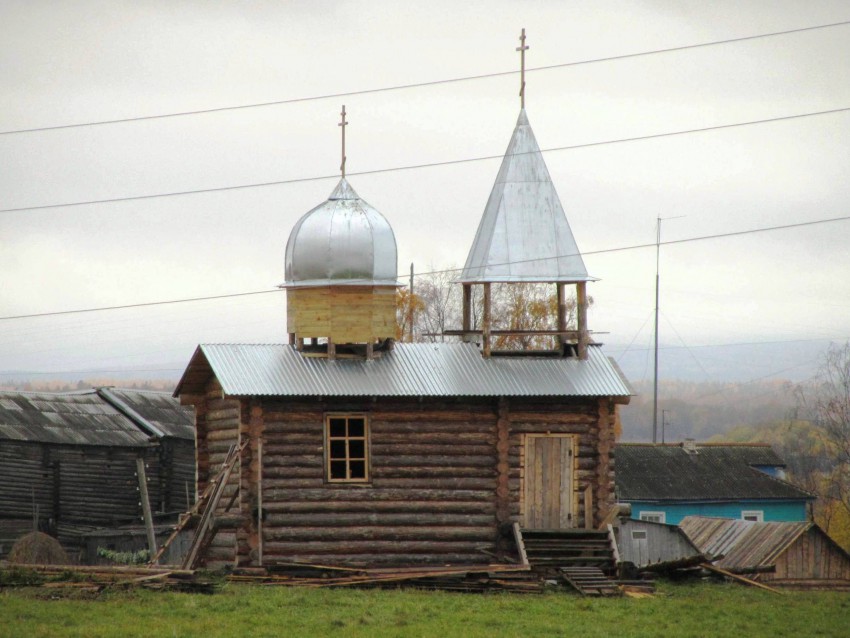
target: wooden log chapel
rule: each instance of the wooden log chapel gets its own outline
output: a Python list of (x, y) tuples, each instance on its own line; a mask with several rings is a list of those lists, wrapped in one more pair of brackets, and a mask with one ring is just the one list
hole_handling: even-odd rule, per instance
[[(452, 332), (457, 342), (393, 343), (398, 269), (395, 236), (385, 217), (358, 196), (345, 177), (345, 110), (342, 119), (343, 150), (342, 179), (327, 200), (300, 218), (286, 245), (287, 343), (276, 345), (199, 345), (174, 393), (195, 408), (198, 488), (202, 492), (232, 447), (244, 445), (217, 510), (211, 540), (201, 552), (200, 562), (208, 566), (266, 566), (297, 562), (355, 566), (474, 565), (510, 558), (516, 550), (507, 532), (516, 522), (524, 529), (563, 529), (598, 526), (614, 503), (614, 445), (618, 406), (628, 402), (631, 389), (588, 332), (586, 284), (589, 277), (524, 110), (523, 106), (459, 282), (464, 292), (463, 326)], [(527, 283), (551, 284), (560, 304), (550, 329), (542, 333), (554, 342), (549, 350), (499, 352), (490, 342), (502, 333), (492, 330), (491, 287)], [(566, 300), (569, 287), (576, 287), (577, 322), (567, 326)], [(469, 306), (478, 286), (482, 288), (483, 314), (476, 326)]]

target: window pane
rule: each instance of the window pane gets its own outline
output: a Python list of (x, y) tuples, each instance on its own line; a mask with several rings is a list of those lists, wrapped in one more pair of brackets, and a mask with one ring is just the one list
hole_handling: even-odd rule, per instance
[(349, 428), (348, 435), (352, 437), (365, 437), (365, 420), (362, 418), (349, 418), (348, 422)]
[(350, 479), (366, 479), (366, 474), (365, 461), (350, 461)]
[(346, 479), (346, 461), (332, 461), (330, 464), (330, 479)]
[(365, 440), (349, 440), (349, 458), (354, 459), (365, 459)]
[(346, 420), (339, 418), (331, 418), (330, 423), (329, 432), (331, 437), (342, 437), (346, 436)]
[(330, 443), (330, 460), (344, 460), (346, 457), (346, 448), (344, 440), (332, 440)]

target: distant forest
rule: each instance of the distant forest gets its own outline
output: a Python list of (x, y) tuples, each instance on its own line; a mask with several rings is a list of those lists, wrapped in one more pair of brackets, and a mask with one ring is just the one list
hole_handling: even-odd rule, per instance
[(177, 384), (175, 379), (164, 379), (144, 380), (138, 379), (92, 378), (90, 379), (83, 379), (76, 382), (70, 382), (63, 380), (25, 380), (0, 382), (0, 390), (11, 391), (42, 392), (68, 392), (88, 390), (94, 388), (110, 386), (129, 389), (173, 392)]

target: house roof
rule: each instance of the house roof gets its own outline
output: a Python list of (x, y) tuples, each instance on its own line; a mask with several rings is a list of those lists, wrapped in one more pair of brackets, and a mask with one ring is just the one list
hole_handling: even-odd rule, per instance
[(112, 392), (122, 397), (131, 405), (135, 405), (150, 416), (154, 416), (153, 405), (157, 406), (155, 420), (146, 428), (119, 406), (111, 404), (95, 390), (71, 393), (0, 392), (0, 440), (21, 441), (73, 445), (127, 447), (142, 447), (150, 445), (150, 437), (171, 436), (194, 439), (193, 431), (179, 424), (180, 419), (190, 418), (187, 409), (178, 405), (176, 401), (165, 393), (145, 393), (113, 389)]
[(116, 388), (100, 388), (96, 391), (102, 398), (116, 406), (124, 414), (132, 419), (145, 431), (157, 437), (171, 437), (189, 440), (194, 440), (195, 433), (193, 411), (189, 408), (180, 405), (168, 392), (150, 391)]
[(557, 193), (524, 110), (522, 109), (459, 280), (466, 283), (487, 282), (577, 282), (594, 280), (588, 274)]
[(686, 501), (722, 501), (748, 499), (769, 500), (773, 499), (796, 500), (814, 500), (813, 496), (800, 488), (758, 470), (755, 466), (771, 466), (784, 467), (784, 462), (769, 445), (763, 444), (702, 444), (697, 446), (694, 452), (690, 452), (682, 445), (619, 444), (616, 449), (616, 483), (621, 501)]
[(714, 556), (723, 556), (714, 564), (725, 569), (734, 568), (765, 566), (775, 564), (776, 559), (802, 534), (816, 526), (810, 522), (760, 522), (692, 516), (688, 516), (681, 521), (680, 527), (701, 552)]
[(632, 393), (614, 363), (609, 360), (598, 346), (589, 347), (589, 359), (540, 357), (482, 357), (477, 347), (469, 343), (400, 343), (376, 359), (334, 359), (305, 357), (290, 345), (203, 344), (198, 347), (175, 391), (175, 395), (201, 393), (211, 376), (215, 375), (227, 396), (534, 396), (579, 397), (628, 397)]

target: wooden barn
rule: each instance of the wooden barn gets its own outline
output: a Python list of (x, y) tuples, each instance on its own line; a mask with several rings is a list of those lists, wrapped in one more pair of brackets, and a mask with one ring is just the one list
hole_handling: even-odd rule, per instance
[(688, 516), (679, 524), (683, 531), (702, 552), (721, 557), (714, 565), (734, 573), (749, 574), (753, 578), (771, 585), (810, 588), (831, 588), (850, 589), (850, 556), (813, 522), (760, 522)]
[[(614, 502), (614, 446), (618, 406), (628, 402), (631, 391), (615, 366), (592, 341), (587, 325), (587, 272), (523, 108), (458, 284), (463, 286), (464, 319), (452, 343), (393, 343), (398, 268), (395, 238), (387, 220), (354, 192), (344, 175), (328, 199), (297, 221), (286, 247), (288, 343), (273, 345), (211, 344), (198, 346), (174, 394), (196, 410), (198, 489), (204, 489), (234, 445), (241, 450), (199, 562), (211, 566), (253, 566), (300, 562), (339, 565), (483, 564), (514, 554), (513, 523), (525, 530), (564, 530), (599, 526)], [(491, 286), (548, 283), (559, 306), (549, 328), (534, 334), (551, 339), (551, 348), (501, 351), (493, 347), (500, 336), (528, 336), (528, 331), (493, 328)], [(576, 287), (577, 320), (567, 326), (567, 288)], [(484, 306), (479, 319), (474, 321), (470, 303), (477, 293)]]
[(151, 508), (155, 513), (175, 515), (189, 506), (194, 493), (194, 436), (190, 414), (165, 393), (100, 388), (96, 390), (71, 393), (0, 392), (0, 555), (5, 555), (16, 538), (36, 528), (56, 536), (73, 558), (83, 558), (84, 535), (94, 529), (141, 521), (141, 513), (136, 459), (143, 459)]

